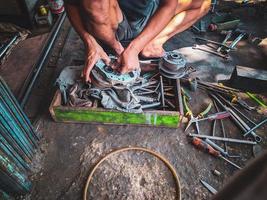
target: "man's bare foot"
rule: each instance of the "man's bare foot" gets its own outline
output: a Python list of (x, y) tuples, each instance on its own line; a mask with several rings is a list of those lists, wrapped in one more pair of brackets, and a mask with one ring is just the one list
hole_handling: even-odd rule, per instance
[(143, 56), (145, 58), (154, 58), (163, 57), (165, 53), (164, 49), (163, 49), (162, 45), (150, 44), (148, 44), (141, 52), (141, 56)]

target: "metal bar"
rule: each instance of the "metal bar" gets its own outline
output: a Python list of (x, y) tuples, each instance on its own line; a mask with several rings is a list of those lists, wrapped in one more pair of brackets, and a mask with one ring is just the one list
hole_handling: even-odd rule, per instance
[(179, 106), (179, 111), (182, 116), (184, 116), (184, 110), (183, 106), (182, 95), (181, 88), (180, 79), (176, 79), (176, 91), (178, 98), (177, 97)]
[[(227, 136), (224, 126), (223, 120), (219, 120), (220, 122), (221, 127), (223, 135), (224, 138), (228, 137)], [(220, 111), (217, 104), (215, 100), (213, 100), (214, 106), (217, 112), (219, 112)], [(224, 142), (224, 147), (226, 152), (228, 153), (228, 149), (227, 142)]]
[(196, 134), (189, 133), (188, 135), (191, 137), (195, 137), (207, 139), (206, 138), (213, 140), (222, 141), (234, 143), (245, 144), (254, 145), (258, 143), (253, 141), (242, 140), (231, 138), (226, 138), (215, 136), (204, 135)]
[(265, 119), (251, 129), (244, 134), (244, 136), (246, 136), (251, 133), (253, 133), (251, 132), (258, 128), (262, 125), (267, 122), (267, 118)]
[(40, 139), (33, 128), (31, 123), (27, 116), (26, 115), (23, 111), (19, 104), (17, 100), (14, 96), (12, 92), (11, 92), (9, 88), (1, 77), (0, 75), (0, 86), (5, 92), (8, 97), (10, 101), (11, 102), (7, 101), (7, 102), (11, 109), (13, 109), (13, 112), (18, 113), (19, 117), (21, 120), (21, 124), (25, 126), (27, 128), (25, 128), (28, 132), (28, 133), (32, 135), (32, 137), (38, 140)]
[(12, 44), (16, 41), (19, 36), (19, 33), (16, 33), (8, 43), (7, 45), (6, 43), (6, 45), (0, 53), (0, 60), (1, 60), (3, 56), (4, 56)]
[(51, 49), (53, 46), (58, 34), (61, 27), (66, 17), (66, 13), (64, 12), (59, 18), (57, 21), (57, 23), (55, 23), (52, 30), (51, 29), (51, 34), (47, 40), (45, 45), (40, 55), (38, 60), (33, 68), (32, 72), (30, 74), (25, 81), (20, 93), (19, 97), (19, 101), (21, 105), (22, 108), (24, 108), (28, 100), (31, 93), (33, 87), (45, 63), (47, 59)]
[(217, 95), (220, 99), (224, 101), (224, 103), (225, 103), (236, 112), (239, 114), (245, 119), (255, 126), (258, 125), (248, 117), (237, 108), (234, 106), (222, 96), (218, 94)]
[(162, 107), (164, 111), (165, 109), (165, 101), (164, 90), (163, 79), (161, 75), (160, 76), (160, 87), (161, 97)]
[(204, 38), (198, 37), (196, 37), (193, 39), (205, 41), (209, 43), (218, 45), (224, 47), (228, 49), (233, 49), (233, 48), (226, 45), (220, 42), (218, 42)]

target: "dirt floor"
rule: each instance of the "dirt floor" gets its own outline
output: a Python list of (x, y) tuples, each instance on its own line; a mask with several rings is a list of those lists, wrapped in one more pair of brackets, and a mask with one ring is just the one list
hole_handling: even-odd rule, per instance
[[(38, 132), (43, 135), (40, 151), (37, 155), (35, 166), (35, 172), (32, 177), (34, 185), (31, 194), (21, 198), (24, 199), (46, 200), (59, 199), (81, 199), (86, 180), (92, 168), (100, 158), (113, 150), (121, 147), (136, 146), (149, 148), (163, 155), (175, 167), (181, 183), (182, 199), (210, 199), (212, 195), (199, 182), (203, 179), (219, 191), (237, 171), (232, 166), (221, 160), (213, 157), (194, 148), (190, 143), (184, 131), (184, 124), (178, 129), (133, 126), (101, 125), (65, 123), (56, 123), (51, 119), (48, 108), (55, 91), (54, 82), (59, 73), (65, 66), (82, 64), (84, 46), (78, 36), (66, 21), (58, 43), (63, 42), (64, 46), (60, 55), (51, 59), (44, 69), (27, 105), (26, 110)], [(174, 199), (176, 194), (173, 178), (166, 166), (155, 158), (145, 153), (140, 153), (131, 151), (111, 158), (104, 162), (96, 172), (92, 181), (88, 195), (93, 199)], [(267, 46), (266, 42), (261, 46), (254, 46), (246, 42), (240, 42), (237, 51), (231, 54), (232, 59), (226, 62), (215, 56), (195, 50), (191, 48), (196, 42), (192, 38), (196, 36), (190, 29), (171, 39), (165, 46), (166, 50), (179, 49), (185, 54), (187, 59), (197, 70), (198, 76), (205, 80), (218, 80), (227, 79), (236, 64), (263, 68), (262, 63), (266, 62)], [(243, 20), (243, 26), (249, 30), (253, 30), (258, 37), (267, 39), (267, 20), (259, 20), (254, 11), (249, 17), (242, 14), (248, 11), (236, 9), (235, 14)], [(229, 145), (229, 154), (234, 155), (240, 155), (240, 158), (229, 158), (243, 167), (253, 158), (251, 145)], [(211, 99), (203, 91), (190, 92), (192, 99), (190, 103), (195, 114), (200, 112)], [(239, 129), (229, 120), (224, 120), (228, 136), (235, 138), (242, 138)], [(204, 122), (199, 125), (202, 134), (211, 134), (212, 123)], [(259, 129), (257, 133), (261, 135), (264, 139), (261, 147), (266, 148), (267, 136), (264, 132), (266, 126)], [(208, 33), (201, 36), (220, 41), (224, 38), (215, 33)], [(258, 122), (264, 117), (252, 111), (251, 118)], [(211, 172), (215, 169), (221, 172), (221, 176), (216, 176)], [(221, 129), (217, 128), (215, 135), (221, 136)], [(11, 76), (4, 76), (12, 86)], [(61, 45), (53, 49), (57, 53)], [(190, 128), (189, 132), (194, 133), (194, 129)], [(57, 66), (53, 64), (56, 58)]]

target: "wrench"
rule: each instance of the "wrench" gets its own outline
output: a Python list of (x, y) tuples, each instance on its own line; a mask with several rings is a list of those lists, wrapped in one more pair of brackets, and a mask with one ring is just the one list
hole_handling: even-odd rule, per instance
[(230, 45), (228, 49), (225, 49), (225, 50), (227, 53), (236, 46), (239, 41), (247, 34), (245, 33), (241, 33)]
[(218, 52), (214, 51), (211, 49), (203, 47), (199, 45), (195, 45), (191, 48), (195, 49), (207, 52), (208, 53), (210, 53), (218, 56), (227, 60), (228, 58), (229, 60), (229, 55), (224, 55)]
[[(232, 35), (232, 31), (229, 31), (226, 36), (222, 43), (224, 45), (226, 45), (226, 42), (230, 39)], [(217, 52), (220, 52), (222, 50), (223, 46), (220, 46), (217, 50)]]

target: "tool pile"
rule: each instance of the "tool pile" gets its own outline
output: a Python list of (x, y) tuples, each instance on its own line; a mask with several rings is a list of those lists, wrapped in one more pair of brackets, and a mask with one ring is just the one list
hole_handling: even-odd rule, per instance
[[(187, 116), (189, 121), (185, 129), (186, 132), (192, 124), (195, 124), (196, 133), (187, 133), (192, 143), (195, 147), (204, 151), (215, 157), (217, 157), (227, 162), (236, 169), (243, 169), (238, 165), (229, 159), (231, 158), (240, 158), (242, 155), (233, 155), (229, 152), (228, 143), (243, 145), (250, 145), (253, 147), (261, 142), (263, 138), (254, 131), (267, 122), (267, 118), (263, 119), (261, 122), (257, 123), (252, 120), (247, 113), (249, 112), (256, 111), (256, 107), (248, 105), (240, 96), (241, 92), (239, 90), (215, 83), (210, 83), (199, 80), (197, 80), (197, 87), (207, 93), (212, 100), (213, 103), (209, 103), (207, 107), (201, 112), (195, 116), (189, 106), (188, 99), (184, 94), (183, 101), (186, 112), (185, 116)], [(245, 139), (239, 139), (230, 137), (229, 132), (225, 128), (223, 119), (225, 119), (228, 118), (241, 130), (241, 135)], [(199, 125), (201, 121), (208, 121), (212, 122), (212, 134), (207, 134), (199, 129)], [(222, 133), (222, 136), (215, 136), (216, 125), (219, 121)], [(212, 187), (204, 181), (200, 182), (210, 191), (212, 191)], [(211, 110), (213, 105), (217, 113), (212, 114), (208, 114)], [(245, 109), (246, 115), (244, 112)]]

